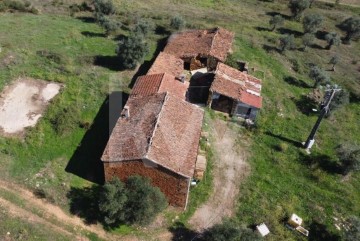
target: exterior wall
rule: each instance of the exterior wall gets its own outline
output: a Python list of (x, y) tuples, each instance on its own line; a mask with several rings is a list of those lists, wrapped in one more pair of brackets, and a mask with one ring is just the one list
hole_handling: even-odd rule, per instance
[[(234, 106), (232, 111), (232, 115), (250, 119), (253, 120), (255, 120), (258, 109), (254, 107), (241, 102), (237, 102)], [(248, 113), (247, 109), (250, 109), (250, 113)], [(241, 109), (241, 110), (238, 109), (242, 108)]]
[(159, 187), (162, 192), (164, 193), (168, 200), (171, 205), (181, 207), (185, 209), (186, 208), (188, 192), (188, 187), (190, 180), (164, 168), (149, 161), (143, 160), (130, 160), (132, 161), (112, 162), (110, 163), (104, 162), (105, 180), (108, 181), (117, 176), (120, 180), (125, 181), (130, 176), (134, 175), (138, 175), (147, 177), (151, 179), (153, 185)]

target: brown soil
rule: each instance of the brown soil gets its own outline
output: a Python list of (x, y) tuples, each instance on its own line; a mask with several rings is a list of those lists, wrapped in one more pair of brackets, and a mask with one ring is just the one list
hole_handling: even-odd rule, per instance
[(214, 167), (213, 175), (214, 189), (212, 194), (206, 203), (196, 210), (193, 216), (189, 221), (193, 229), (200, 231), (213, 225), (221, 222), (223, 218), (232, 216), (234, 211), (235, 201), (239, 191), (239, 183), (250, 173), (250, 167), (245, 161), (246, 157), (245, 150), (238, 151), (239, 147), (235, 147), (236, 133), (228, 127), (226, 122), (218, 120), (213, 123), (211, 123), (213, 136), (213, 146), (215, 150)]

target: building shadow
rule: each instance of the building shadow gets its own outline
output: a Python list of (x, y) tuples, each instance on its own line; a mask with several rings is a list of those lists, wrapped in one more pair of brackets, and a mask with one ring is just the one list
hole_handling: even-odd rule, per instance
[(159, 53), (164, 49), (167, 43), (168, 37), (166, 37), (159, 39), (157, 42), (157, 46), (153, 55), (152, 59), (148, 61), (144, 61), (142, 65), (140, 66), (135, 74), (132, 79), (129, 85), (129, 88), (132, 88), (134, 85), (138, 77), (146, 74), (151, 67)]
[(291, 85), (293, 85), (297, 87), (304, 88), (311, 88), (311, 86), (309, 85), (304, 81), (291, 76), (288, 76), (284, 78), (284, 81)]
[(171, 31), (170, 31), (163, 26), (159, 25), (157, 25), (155, 29), (155, 34), (158, 35), (163, 35), (167, 36), (171, 35)]
[(337, 162), (331, 159), (331, 157), (327, 155), (319, 154), (312, 154), (310, 155), (300, 154), (300, 161), (311, 168), (312, 169), (320, 169), (330, 174), (344, 174), (343, 169), (341, 165)]
[(340, 236), (331, 233), (327, 230), (325, 225), (321, 224), (316, 221), (313, 221), (310, 226), (309, 241), (341, 241)]
[(289, 29), (285, 28), (278, 28), (277, 31), (281, 34), (295, 35), (293, 36), (295, 37), (299, 37), (303, 35), (303, 33), (299, 31)]
[(107, 36), (103, 33), (96, 33), (88, 31), (83, 31), (80, 33), (86, 37), (99, 37), (103, 38)]
[(116, 123), (120, 115), (121, 111), (127, 100), (128, 95), (122, 92), (114, 92), (109, 95), (103, 103), (90, 128), (86, 133), (83, 138), (77, 149), (74, 153), (66, 167), (65, 171), (76, 175), (89, 181), (100, 184), (104, 184), (104, 170), (103, 165), (100, 159), (108, 141), (110, 134)]
[(265, 134), (272, 137), (276, 138), (280, 140), (288, 143), (295, 146), (296, 147), (303, 147), (302, 143), (298, 141), (288, 138), (284, 136), (275, 134), (269, 131), (266, 131)]
[(180, 222), (176, 222), (173, 226), (169, 228), (169, 231), (173, 234), (172, 241), (183, 241), (196, 240), (200, 240), (196, 237), (200, 236), (198, 235), (200, 234), (195, 231), (188, 229), (184, 224)]

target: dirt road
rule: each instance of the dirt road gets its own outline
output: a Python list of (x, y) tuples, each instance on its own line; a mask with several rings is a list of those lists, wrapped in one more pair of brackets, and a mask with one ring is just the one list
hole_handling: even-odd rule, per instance
[(214, 169), (213, 173), (214, 177), (214, 190), (208, 201), (195, 211), (195, 213), (189, 221), (193, 229), (200, 231), (213, 225), (221, 222), (222, 218), (229, 217), (233, 214), (234, 210), (235, 201), (239, 191), (240, 182), (250, 173), (250, 167), (245, 161), (246, 158), (245, 151), (239, 152), (239, 147), (235, 147), (236, 133), (228, 127), (226, 122), (217, 120), (213, 123), (211, 123), (212, 129), (212, 143), (215, 150), (215, 154)]

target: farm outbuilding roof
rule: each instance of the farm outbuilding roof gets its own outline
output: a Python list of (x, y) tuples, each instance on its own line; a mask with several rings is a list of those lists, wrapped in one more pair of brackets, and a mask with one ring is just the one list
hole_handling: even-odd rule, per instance
[(210, 88), (210, 91), (218, 93), (257, 108), (262, 108), (261, 85), (261, 80), (257, 78), (226, 65), (222, 63), (219, 63), (215, 72), (215, 77), (213, 82)]
[(141, 96), (146, 96), (158, 93), (168, 92), (180, 98), (185, 99), (186, 93), (190, 83), (186, 81), (182, 82), (173, 76), (166, 73), (162, 73), (160, 74), (153, 74), (149, 75), (141, 76), (137, 79), (130, 96), (132, 97)]
[(102, 161), (107, 162), (116, 162), (128, 160), (140, 160), (145, 158), (176, 173), (189, 178), (193, 175), (196, 161), (203, 116), (203, 110), (168, 93), (161, 93), (143, 97), (135, 97), (128, 100), (126, 107), (129, 110), (128, 117), (124, 116), (120, 117), (110, 137), (102, 157)]
[(171, 54), (180, 58), (192, 58), (198, 56), (212, 56), (220, 61), (224, 62), (229, 52), (230, 52), (234, 36), (234, 33), (222, 28), (213, 28), (215, 29), (195, 30), (190, 30), (174, 34), (169, 38), (168, 43), (165, 48), (164, 52)]
[(164, 52), (160, 52), (160, 53), (155, 60), (151, 67), (147, 73), (149, 75), (153, 74), (166, 73), (176, 77), (178, 77), (183, 73), (184, 67), (184, 61), (181, 59), (170, 54)]

